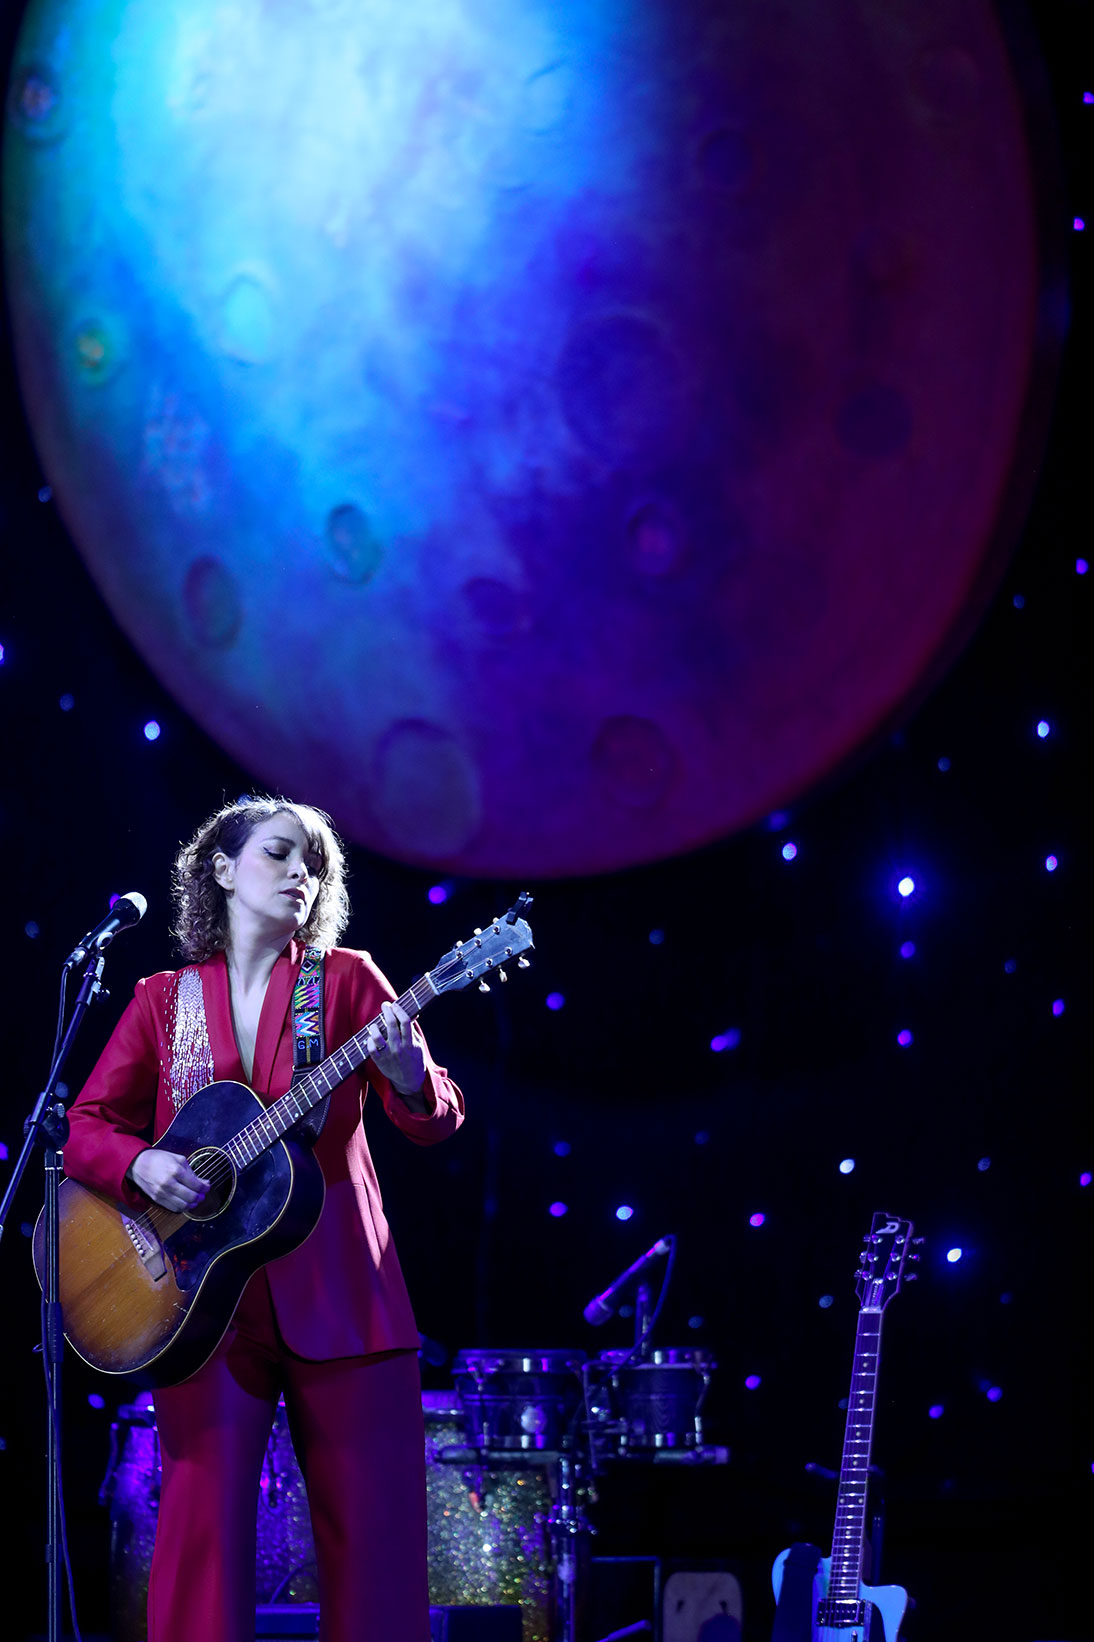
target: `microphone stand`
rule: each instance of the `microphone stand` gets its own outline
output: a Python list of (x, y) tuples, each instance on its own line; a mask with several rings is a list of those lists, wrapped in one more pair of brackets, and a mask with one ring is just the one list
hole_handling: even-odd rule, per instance
[(109, 995), (101, 985), (105, 953), (93, 950), (87, 957), (80, 986), (69, 1023), (42, 1090), (24, 1127), (24, 1142), (0, 1204), (0, 1239), (22, 1178), (35, 1147), (42, 1149), (45, 1181), (44, 1233), (45, 1247), (43, 1294), (42, 1350), (47, 1390), (47, 1498), (48, 1642), (62, 1642), (62, 1546), (64, 1522), (61, 1483), (61, 1375), (64, 1340), (59, 1268), (59, 1187), (62, 1169), (62, 1151), (69, 1129), (64, 1100), (57, 1094), (60, 1077), (80, 1026), (93, 999)]

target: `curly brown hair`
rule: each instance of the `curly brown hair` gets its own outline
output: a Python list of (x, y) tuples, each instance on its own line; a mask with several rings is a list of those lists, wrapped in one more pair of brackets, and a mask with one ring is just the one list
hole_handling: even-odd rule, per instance
[(337, 944), (351, 913), (345, 883), (346, 871), (343, 849), (327, 814), (311, 806), (299, 805), (280, 797), (248, 797), (224, 806), (201, 825), (190, 842), (179, 850), (172, 873), (172, 894), (176, 915), (173, 934), (186, 962), (202, 962), (228, 945), (227, 900), (214, 875), (213, 858), (219, 851), (235, 860), (256, 825), (285, 812), (297, 821), (320, 860), (319, 887), (308, 922), (297, 933), (297, 938), (326, 949)]

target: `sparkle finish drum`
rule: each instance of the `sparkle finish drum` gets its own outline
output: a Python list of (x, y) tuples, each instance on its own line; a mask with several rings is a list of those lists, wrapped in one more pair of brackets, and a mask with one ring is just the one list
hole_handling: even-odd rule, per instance
[(548, 1461), (512, 1452), (490, 1456), (479, 1449), (468, 1453), (464, 1412), (460, 1398), (453, 1392), (423, 1392), (425, 1422), (430, 1601), (435, 1604), (519, 1604), (522, 1612), (522, 1642), (551, 1642), (554, 1585), (548, 1521), (554, 1488), (554, 1473)]
[(571, 1427), (582, 1399), (582, 1372), (587, 1354), (569, 1349), (531, 1350), (497, 1350), (477, 1349), (460, 1352), (452, 1368), (465, 1419), (468, 1442), (479, 1449), (498, 1451), (557, 1451), (571, 1443)]

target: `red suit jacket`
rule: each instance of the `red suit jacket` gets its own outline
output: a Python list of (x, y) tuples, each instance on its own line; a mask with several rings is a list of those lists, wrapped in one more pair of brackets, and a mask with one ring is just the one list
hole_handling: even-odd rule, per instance
[[(299, 1356), (316, 1361), (419, 1346), (419, 1338), (361, 1121), (368, 1087), (375, 1088), (390, 1119), (413, 1141), (428, 1145), (451, 1135), (463, 1120), (463, 1095), (426, 1051), (428, 1114), (414, 1117), (370, 1062), (332, 1091), (326, 1123), (314, 1149), (326, 1181), (326, 1200), (316, 1229), (300, 1247), (266, 1266), (277, 1322), (287, 1347)], [(136, 1208), (147, 1201), (124, 1175), (136, 1154), (165, 1131), (176, 1112), (164, 1068), (171, 1065), (165, 1006), (173, 973), (167, 971), (141, 980), (89, 1079), (70, 1111), (70, 1136), (63, 1150), (66, 1174)], [(260, 1015), (250, 1087), (267, 1103), (287, 1091), (293, 1072), (290, 997), (305, 949), (293, 940), (274, 966)], [(397, 995), (367, 953), (337, 948), (326, 953), (324, 999), (326, 1047), (328, 1054), (378, 1014), (382, 1002)], [(199, 966), (208, 1036), (217, 1080), (247, 1081), (232, 1028), (227, 962), (222, 952)]]

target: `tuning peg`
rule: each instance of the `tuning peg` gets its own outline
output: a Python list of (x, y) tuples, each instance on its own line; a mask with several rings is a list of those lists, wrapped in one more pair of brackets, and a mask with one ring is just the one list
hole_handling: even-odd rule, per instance
[(530, 960), (523, 956), (518, 959), (518, 968), (523, 969), (530, 967)]
[(914, 1262), (918, 1262), (921, 1260), (921, 1256), (917, 1253), (911, 1253), (906, 1256), (906, 1261), (909, 1263)]
[(502, 969), (498, 969), (496, 973), (500, 982), (506, 983), (508, 978), (506, 972)]
[(912, 1246), (921, 1246), (926, 1242), (926, 1238), (923, 1236), (919, 1236), (912, 1239)]
[(485, 980), (480, 980), (478, 990), (481, 992), (488, 993), (492, 990)]
[(919, 1273), (915, 1272), (905, 1272), (905, 1281), (909, 1282), (918, 1280)]
[(473, 931), (473, 936), (477, 937), (481, 936), (482, 932), (482, 928), (475, 928)]

